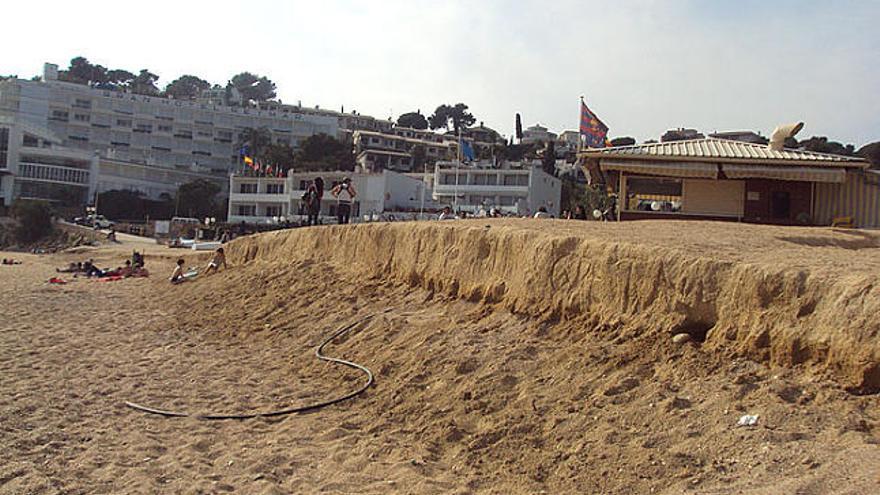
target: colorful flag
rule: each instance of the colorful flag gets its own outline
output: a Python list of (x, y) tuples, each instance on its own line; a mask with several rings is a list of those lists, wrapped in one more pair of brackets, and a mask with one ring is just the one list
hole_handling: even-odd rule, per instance
[(596, 148), (602, 148), (606, 146), (606, 139), (608, 128), (596, 115), (592, 113), (582, 99), (581, 101), (580, 133), (587, 147)]
[(267, 164), (266, 167), (266, 172), (267, 176), (272, 176), (273, 174), (273, 169), (271, 165), (272, 164)]
[(243, 160), (245, 165), (252, 168), (254, 167), (254, 160), (252, 157), (248, 156), (244, 156)]

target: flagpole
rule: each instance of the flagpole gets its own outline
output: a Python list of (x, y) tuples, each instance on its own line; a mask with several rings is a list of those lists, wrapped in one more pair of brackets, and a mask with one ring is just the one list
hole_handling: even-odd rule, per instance
[(462, 148), (461, 129), (459, 126), (458, 131), (458, 140), (457, 157), (457, 161), (455, 171), (455, 185), (454, 190), (453, 209), (453, 213), (457, 215), (457, 197), (459, 181), (459, 169), (462, 163)]
[(585, 104), (583, 95), (580, 95), (580, 101), (581, 105), (579, 108), (579, 121), (578, 130), (579, 128), (578, 153), (583, 152), (584, 137), (581, 130), (581, 120), (583, 117), (583, 107)]

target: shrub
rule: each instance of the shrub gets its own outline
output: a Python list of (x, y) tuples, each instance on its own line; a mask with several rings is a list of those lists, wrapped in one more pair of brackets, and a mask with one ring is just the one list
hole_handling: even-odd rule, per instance
[(34, 201), (18, 201), (13, 205), (12, 212), (12, 216), (16, 219), (18, 224), (15, 230), (15, 236), (18, 242), (23, 243), (29, 243), (37, 241), (50, 234), (52, 230), (52, 217), (50, 208), (46, 203)]

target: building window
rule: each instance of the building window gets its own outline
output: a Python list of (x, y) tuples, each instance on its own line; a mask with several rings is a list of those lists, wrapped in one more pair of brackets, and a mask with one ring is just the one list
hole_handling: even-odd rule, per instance
[(179, 138), (188, 139), (192, 139), (192, 131), (188, 130), (178, 130), (174, 135), (174, 137)]
[(75, 108), (87, 109), (91, 109), (92, 105), (91, 100), (85, 99), (76, 98), (74, 103), (73, 106)]
[(87, 114), (81, 114), (77, 113), (75, 114), (74, 115), (74, 120), (80, 122), (89, 122), (91, 117)]
[(194, 155), (201, 156), (205, 156), (209, 157), (212, 156), (211, 152), (202, 151), (198, 150), (195, 150), (191, 152)]
[(173, 121), (174, 119), (173, 117), (169, 116), (160, 115), (156, 115), (156, 119), (158, 120), (169, 121)]
[(111, 141), (110, 145), (118, 147), (127, 148), (130, 146), (130, 143), (124, 142)]
[[(456, 182), (456, 174), (450, 174), (446, 173), (448, 174), (443, 174), (442, 177), (441, 184), (450, 185), (454, 185)], [(462, 177), (459, 177), (459, 181), (460, 185), (462, 183), (461, 178)]]
[(256, 216), (256, 205), (238, 205), (238, 216)]
[(504, 178), (503, 185), (508, 186), (528, 186), (528, 175), (522, 174), (517, 174), (515, 175), (506, 175)]
[(9, 128), (0, 128), (0, 168), (7, 168), (8, 155), (9, 143)]
[(131, 127), (132, 123), (133, 122), (129, 119), (117, 119), (116, 121), (116, 125), (122, 127)]
[(682, 204), (682, 180), (669, 178), (635, 177), (625, 177), (626, 200), (623, 206), (624, 211), (663, 212), (680, 212)]
[(59, 110), (53, 110), (51, 115), (50, 120), (67, 122), (69, 119), (69, 114), (67, 111)]
[(266, 209), (266, 216), (281, 216), (282, 212), (282, 207), (279, 205), (275, 205), (271, 206), (267, 206)]
[(158, 125), (158, 132), (167, 133), (171, 133), (172, 131), (172, 126), (168, 125), (160, 125), (162, 124)]
[(146, 133), (152, 133), (152, 124), (140, 123), (139, 122), (134, 130), (134, 132)]
[(72, 135), (67, 137), (73, 141), (88, 142), (89, 140), (88, 138), (83, 136), (78, 136)]
[(284, 192), (284, 185), (283, 183), (281, 184), (267, 184), (266, 192), (269, 194), (283, 194)]
[(257, 193), (257, 183), (241, 183), (239, 192), (243, 194), (253, 194)]
[(37, 137), (29, 134), (24, 134), (22, 142), (22, 147), (29, 147), (34, 148), (39, 147), (39, 141)]

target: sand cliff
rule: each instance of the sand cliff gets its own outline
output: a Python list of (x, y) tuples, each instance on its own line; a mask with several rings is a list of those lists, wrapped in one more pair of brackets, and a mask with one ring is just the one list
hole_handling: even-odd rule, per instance
[(364, 225), (351, 228), (330, 227), (285, 231), (241, 239), (229, 245), (230, 260), (236, 264), (254, 261), (265, 263), (317, 259), (346, 269), (353, 280), (377, 278), (405, 283), (474, 302), (502, 305), (513, 312), (552, 320), (589, 315), (598, 326), (611, 326), (624, 337), (655, 333), (661, 338), (680, 332), (689, 333), (707, 349), (785, 366), (806, 365), (814, 371), (827, 372), (847, 386), (864, 392), (880, 388), (880, 236), (829, 230), (704, 223), (694, 223), (676, 237), (663, 237), (664, 222), (637, 222), (621, 225), (570, 222), (490, 221), (475, 220), (455, 223), (411, 223)]

